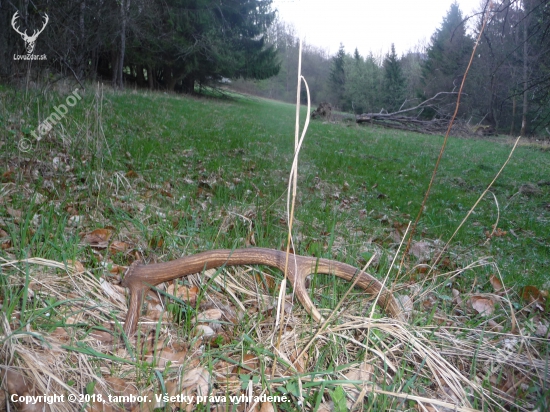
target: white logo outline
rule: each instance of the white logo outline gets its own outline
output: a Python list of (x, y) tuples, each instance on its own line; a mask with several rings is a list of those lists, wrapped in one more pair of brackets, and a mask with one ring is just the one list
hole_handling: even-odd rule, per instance
[(32, 36), (27, 35), (27, 29), (23, 32), (20, 31), (19, 27), (16, 28), (17, 20), (20, 16), (18, 11), (16, 11), (13, 16), (11, 21), (12, 27), (21, 37), (25, 43), (25, 48), (28, 56), (32, 55), (35, 45), (36, 41), (38, 37), (46, 27), (49, 21), (49, 17), (46, 13), (44, 14), (45, 18), (43, 26), (40, 30), (34, 30)]

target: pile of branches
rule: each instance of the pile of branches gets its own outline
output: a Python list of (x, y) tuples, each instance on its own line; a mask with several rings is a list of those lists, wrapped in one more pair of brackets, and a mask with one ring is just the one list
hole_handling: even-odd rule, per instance
[(445, 133), (449, 123), (449, 119), (441, 119), (437, 118), (430, 120), (421, 119), (414, 117), (399, 115), (392, 113), (387, 114), (381, 113), (369, 113), (356, 116), (356, 123), (368, 123), (390, 128), (419, 132), (419, 133), (436, 134), (440, 134)]
[[(434, 103), (441, 95), (452, 94), (457, 94), (454, 92), (440, 92), (431, 98), (424, 101), (418, 105), (413, 107), (396, 111), (397, 112), (389, 113), (383, 111), (379, 113), (367, 113), (356, 115), (356, 122), (372, 124), (389, 128), (416, 132), (428, 134), (445, 134), (447, 130), (450, 120), (450, 116), (444, 115), (429, 120), (420, 117), (423, 110), (427, 108), (436, 109), (436, 112), (441, 112), (434, 107)], [(466, 135), (471, 133), (468, 127), (464, 124), (455, 120), (450, 134), (457, 135)], [(416, 112), (415, 116), (406, 115), (411, 112)]]

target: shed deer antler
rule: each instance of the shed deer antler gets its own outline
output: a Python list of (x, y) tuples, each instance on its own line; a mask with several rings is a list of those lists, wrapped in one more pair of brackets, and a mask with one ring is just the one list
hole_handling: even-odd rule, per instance
[(21, 35), (22, 38), (25, 42), (25, 46), (26, 50), (29, 55), (33, 53), (35, 45), (36, 40), (38, 36), (45, 28), (49, 21), (49, 18), (47, 14), (44, 14), (45, 18), (43, 26), (40, 30), (34, 30), (33, 35), (28, 37), (26, 30), (22, 33), (17, 26), (17, 20), (20, 16), (18, 11), (13, 15), (11, 23), (13, 28), (17, 33)]
[[(171, 280), (210, 269), (218, 268), (222, 266), (253, 265), (264, 265), (277, 268), (284, 272), (286, 252), (265, 248), (245, 248), (233, 250), (225, 249), (211, 250), (164, 263), (145, 265), (135, 262), (130, 267), (123, 280), (122, 285), (129, 288), (131, 295), (129, 307), (124, 326), (125, 333), (130, 337), (135, 332), (143, 299), (150, 287)], [(321, 259), (296, 255), (292, 255), (288, 266), (288, 278), (294, 289), (296, 296), (309, 314), (317, 321), (321, 321), (322, 317), (308, 295), (305, 285), (305, 278), (313, 273), (324, 274), (332, 274), (349, 281), (359, 276), (357, 284), (367, 292), (374, 295), (379, 294), (378, 304), (394, 318), (402, 319), (402, 312), (399, 304), (392, 294), (374, 277), (347, 264), (327, 259)]]

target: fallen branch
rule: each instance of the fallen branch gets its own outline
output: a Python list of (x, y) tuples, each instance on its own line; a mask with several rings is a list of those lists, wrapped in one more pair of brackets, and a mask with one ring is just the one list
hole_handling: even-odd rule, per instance
[(454, 95), (458, 92), (439, 92), (432, 97), (422, 102), (416, 106), (390, 113), (364, 113), (356, 116), (356, 123), (367, 123), (374, 124), (385, 127), (403, 130), (413, 131), (430, 134), (443, 134), (448, 127), (449, 123), (449, 119), (439, 118), (428, 120), (423, 120), (418, 118), (418, 113), (416, 117), (406, 116), (402, 114), (423, 109), (429, 107), (433, 108), (432, 102), (442, 95)]
[(377, 114), (365, 114), (356, 116), (356, 123), (371, 123), (386, 127), (395, 128), (406, 130), (415, 130), (429, 132), (436, 132), (444, 130), (448, 125), (448, 121), (443, 119), (421, 120), (413, 117), (399, 116), (391, 116), (384, 114), (379, 115)]
[[(223, 249), (207, 251), (168, 262), (155, 264), (145, 265), (136, 262), (131, 265), (121, 284), (129, 289), (131, 296), (124, 327), (125, 332), (129, 337), (135, 332), (143, 299), (150, 288), (161, 283), (206, 270), (227, 266), (250, 265), (264, 265), (277, 268), (284, 272), (286, 252), (265, 248), (247, 248), (235, 250)], [(360, 276), (356, 284), (370, 294), (378, 295), (378, 305), (393, 317), (397, 319), (402, 319), (402, 311), (396, 299), (382, 283), (372, 276), (350, 265), (336, 261), (296, 255), (291, 255), (287, 273), (288, 278), (293, 286), (295, 295), (306, 310), (316, 321), (321, 322), (323, 318), (309, 297), (305, 285), (305, 279), (312, 274), (331, 274), (349, 281), (355, 280), (354, 276)]]

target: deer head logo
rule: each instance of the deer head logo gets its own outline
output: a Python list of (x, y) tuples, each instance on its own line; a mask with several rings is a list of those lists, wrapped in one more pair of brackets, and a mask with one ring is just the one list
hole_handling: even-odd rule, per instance
[(45, 28), (48, 23), (49, 19), (48, 15), (44, 13), (44, 22), (43, 27), (39, 30), (34, 30), (32, 36), (28, 36), (26, 30), (23, 32), (20, 31), (18, 26), (16, 26), (17, 20), (20, 16), (18, 10), (13, 16), (11, 23), (13, 28), (17, 33), (21, 35), (22, 39), (25, 41), (25, 46), (27, 54), (30, 55), (33, 53), (35, 45), (36, 40), (38, 36)]

